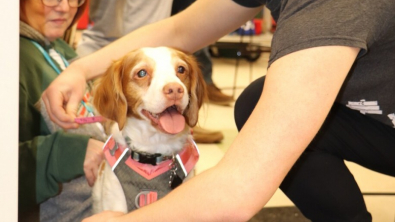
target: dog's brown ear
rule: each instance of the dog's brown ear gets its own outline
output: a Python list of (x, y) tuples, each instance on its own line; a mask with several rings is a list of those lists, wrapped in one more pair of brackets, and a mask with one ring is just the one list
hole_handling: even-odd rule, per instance
[(118, 60), (111, 65), (100, 79), (95, 80), (95, 85), (93, 91), (93, 104), (99, 113), (106, 118), (116, 121), (121, 129), (123, 128), (126, 122), (127, 116), (127, 102), (123, 90), (123, 79), (124, 75), (123, 70), (122, 60)]
[(189, 100), (189, 104), (185, 112), (185, 114), (188, 125), (192, 127), (196, 125), (198, 121), (199, 111), (199, 110), (202, 105), (207, 99), (207, 95), (205, 82), (202, 75), (201, 70), (195, 58), (192, 55), (187, 58), (187, 63), (189, 66), (191, 74), (190, 73), (191, 83), (190, 96)]

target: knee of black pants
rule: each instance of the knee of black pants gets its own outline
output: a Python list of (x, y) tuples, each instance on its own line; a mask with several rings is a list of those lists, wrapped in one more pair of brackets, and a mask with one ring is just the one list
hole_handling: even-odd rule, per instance
[(265, 79), (264, 75), (263, 77), (259, 78), (250, 84), (241, 94), (236, 101), (234, 113), (236, 125), (239, 131), (240, 131), (243, 126), (249, 117), (256, 105), (260, 97), (262, 92)]
[(287, 196), (300, 210), (305, 216), (313, 222), (371, 222), (372, 218), (370, 213), (367, 211), (363, 197), (357, 183), (342, 159), (328, 153), (317, 150), (306, 150), (292, 168), (283, 181), (280, 188)]

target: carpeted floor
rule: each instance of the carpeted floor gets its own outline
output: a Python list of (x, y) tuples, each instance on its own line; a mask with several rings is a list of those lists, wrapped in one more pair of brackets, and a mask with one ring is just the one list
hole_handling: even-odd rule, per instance
[(311, 222), (310, 220), (306, 219), (296, 207), (265, 207), (259, 212), (250, 220), (247, 222)]

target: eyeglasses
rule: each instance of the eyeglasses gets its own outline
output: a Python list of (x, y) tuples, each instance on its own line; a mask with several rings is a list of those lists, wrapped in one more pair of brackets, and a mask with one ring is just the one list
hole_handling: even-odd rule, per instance
[[(64, 0), (42, 0), (42, 2), (45, 6), (52, 7), (57, 6)], [(73, 8), (80, 7), (83, 3), (84, 5), (85, 0), (65, 0), (69, 2), (68, 3), (70, 7), (75, 7)]]

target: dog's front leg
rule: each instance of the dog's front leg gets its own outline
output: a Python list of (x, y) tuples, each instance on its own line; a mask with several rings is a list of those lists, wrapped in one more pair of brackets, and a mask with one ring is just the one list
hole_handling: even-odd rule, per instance
[(117, 211), (126, 213), (128, 212), (127, 208), (127, 204), (124, 192), (122, 187), (118, 179), (112, 170), (110, 165), (104, 160), (101, 165), (97, 180), (93, 188), (92, 196), (93, 202), (93, 213), (95, 214), (106, 210)]

